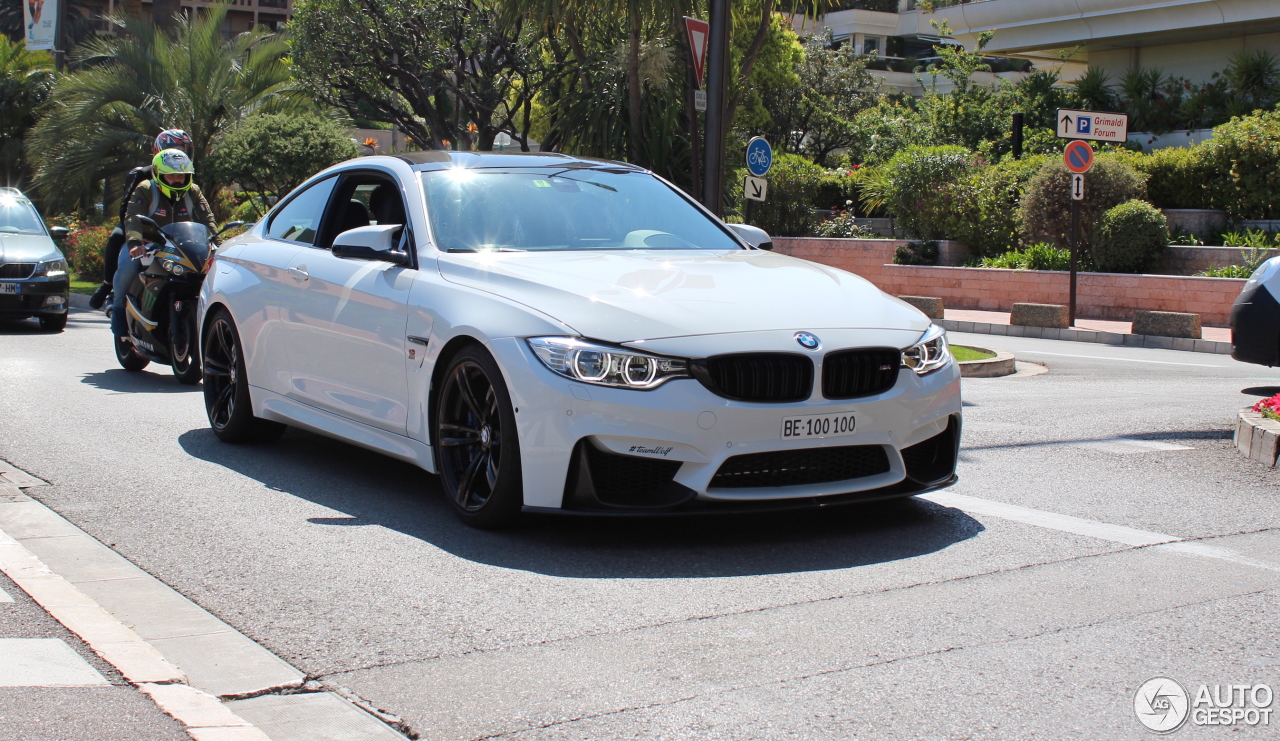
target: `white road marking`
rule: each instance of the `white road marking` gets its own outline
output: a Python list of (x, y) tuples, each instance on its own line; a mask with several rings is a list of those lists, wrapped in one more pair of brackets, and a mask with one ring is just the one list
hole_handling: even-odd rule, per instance
[(0, 603), (10, 603), (14, 602), (14, 599), (2, 589), (0, 589)]
[(60, 639), (47, 638), (43, 639), (0, 639), (0, 687), (63, 687), (108, 686), (107, 680), (84, 659)]
[(1124, 455), (1152, 452), (1192, 450), (1190, 446), (1174, 444), (1157, 440), (1145, 440), (1130, 438), (1117, 438), (1109, 440), (1103, 440), (1075, 443), (1077, 447)]
[(1218, 559), (1249, 566), (1280, 572), (1280, 564), (1258, 560), (1227, 549), (1196, 541), (1186, 541), (1178, 537), (1050, 512), (948, 492), (935, 492), (918, 497), (941, 505), (974, 514), (987, 515), (1044, 528), (1086, 536), (1137, 547), (1154, 546), (1177, 553)]
[(1132, 363), (1158, 364), (1180, 366), (1216, 368), (1225, 369), (1235, 367), (1230, 365), (1214, 364), (1186, 363), (1180, 362), (1147, 360), (1101, 356), (1086, 355), (1027, 350), (1018, 350), (1016, 354), (1031, 354), (1086, 359), (1093, 359)]

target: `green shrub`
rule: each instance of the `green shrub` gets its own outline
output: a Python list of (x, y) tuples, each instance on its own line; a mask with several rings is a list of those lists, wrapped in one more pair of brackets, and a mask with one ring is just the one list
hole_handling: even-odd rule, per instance
[(995, 254), (1019, 243), (1019, 230), (1018, 207), (1029, 183), (1051, 157), (1040, 155), (1016, 160), (1008, 158), (989, 166), (973, 168), (970, 173), (950, 186), (943, 229), (948, 237), (965, 243), (979, 257)]
[(1198, 147), (1198, 153), (1210, 175), (1207, 180), (1212, 207), (1225, 209), (1232, 220), (1280, 218), (1280, 111), (1274, 110), (1234, 119), (1215, 128), (1215, 136)]
[(1195, 209), (1212, 208), (1208, 186), (1214, 177), (1204, 160), (1202, 147), (1169, 147), (1144, 155), (1136, 155), (1126, 161), (1148, 177), (1147, 184), (1148, 201), (1159, 209)]
[(70, 235), (58, 245), (68, 259), (71, 271), (83, 280), (98, 281), (102, 280), (104, 273), (104, 251), (105, 245), (114, 227), (110, 225), (84, 225), (73, 226)]
[[(819, 191), (819, 183), (824, 175), (824, 170), (803, 157), (784, 153), (777, 153), (769, 173), (767, 201), (752, 204), (752, 224), (761, 228), (773, 236), (808, 236), (813, 228), (815, 209), (813, 203)], [(731, 186), (740, 198), (746, 170), (736, 170), (734, 176), (735, 183)], [(741, 202), (745, 210), (746, 202), (744, 198)]]
[[(1047, 242), (1062, 247), (1069, 246), (1072, 173), (1057, 159), (1046, 162), (1028, 184), (1020, 206), (1020, 234), (1024, 243)], [(1097, 157), (1094, 165), (1085, 176), (1085, 196), (1079, 207), (1079, 227), (1076, 240), (1083, 254), (1088, 252), (1095, 224), (1104, 212), (1126, 201), (1142, 198), (1146, 193), (1145, 176), (1124, 161), (1121, 155), (1104, 154)]]
[(1070, 250), (1056, 247), (1046, 243), (1029, 244), (1024, 250), (1013, 250), (997, 256), (981, 259), (980, 267), (1028, 270), (1068, 270), (1070, 266)]
[(867, 227), (856, 223), (853, 211), (843, 211), (831, 218), (824, 220), (815, 226), (813, 230), (814, 236), (826, 238), (878, 238), (877, 234)]
[(959, 146), (938, 146), (934, 147), (910, 147), (896, 154), (886, 163), (863, 176), (863, 201), (871, 208), (883, 207), (893, 214), (897, 224), (910, 237), (928, 240), (947, 238), (947, 225), (955, 196), (951, 193), (953, 184), (968, 176), (975, 163), (971, 152)]
[(1102, 271), (1134, 273), (1151, 269), (1169, 242), (1169, 238), (1166, 220), (1163, 214), (1149, 203), (1139, 200), (1130, 200), (1105, 212), (1094, 230), (1091, 253), (1094, 261)]
[(282, 197), (319, 170), (356, 156), (357, 149), (345, 127), (319, 114), (258, 114), (248, 118), (219, 141), (209, 159), (207, 167), (222, 182), (238, 182), (248, 190), (278, 197)]
[(855, 168), (830, 170), (825, 171), (818, 181), (812, 205), (818, 209), (844, 211), (858, 211), (857, 207), (860, 202), (860, 183), (859, 170)]
[(922, 265), (931, 266), (937, 264), (938, 256), (938, 246), (936, 241), (925, 241), (921, 242), (912, 242), (898, 247), (895, 251), (893, 263), (900, 265)]

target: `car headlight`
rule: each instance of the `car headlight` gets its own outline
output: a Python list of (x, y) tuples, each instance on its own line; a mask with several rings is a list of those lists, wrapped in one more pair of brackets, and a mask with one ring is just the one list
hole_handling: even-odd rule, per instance
[(527, 339), (528, 344), (544, 365), (553, 372), (572, 380), (598, 385), (642, 390), (653, 389), (672, 379), (690, 377), (687, 360), (653, 355), (567, 337), (540, 337)]
[(924, 375), (943, 367), (952, 360), (944, 329), (936, 325), (931, 325), (919, 341), (915, 344), (903, 350), (902, 355), (902, 364), (912, 370), (918, 375)]
[(65, 259), (58, 259), (54, 260), (39, 262), (32, 276), (59, 277), (67, 275), (67, 264)]

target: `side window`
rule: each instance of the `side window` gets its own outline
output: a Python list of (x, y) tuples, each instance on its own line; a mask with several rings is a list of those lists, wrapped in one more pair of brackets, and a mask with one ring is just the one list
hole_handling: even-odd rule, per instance
[(325, 209), (338, 178), (331, 177), (314, 184), (292, 198), (273, 216), (266, 233), (269, 238), (314, 244)]

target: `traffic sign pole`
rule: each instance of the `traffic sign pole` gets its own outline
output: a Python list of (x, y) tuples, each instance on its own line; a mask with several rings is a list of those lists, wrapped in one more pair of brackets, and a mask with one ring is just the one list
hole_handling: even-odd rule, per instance
[(1071, 206), (1070, 251), (1070, 275), (1069, 298), (1069, 327), (1074, 327), (1076, 323), (1077, 303), (1077, 282), (1078, 260), (1077, 235), (1078, 225), (1079, 200), (1072, 199)]

